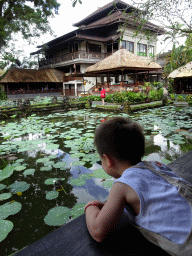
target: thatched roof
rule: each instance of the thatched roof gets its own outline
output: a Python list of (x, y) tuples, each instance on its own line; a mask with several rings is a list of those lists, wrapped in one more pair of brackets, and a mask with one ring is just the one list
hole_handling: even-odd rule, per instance
[(157, 63), (153, 62), (149, 59), (146, 57), (139, 56), (135, 55), (126, 49), (120, 49), (108, 57), (101, 61), (89, 67), (84, 71), (87, 73), (106, 73), (111, 71), (112, 72), (116, 70), (130, 71), (137, 70), (143, 71), (146, 70), (156, 70), (161, 69), (161, 66)]
[(31, 69), (22, 69), (14, 68), (10, 70), (9, 70), (5, 76), (1, 81), (1, 83), (38, 83), (43, 82), (47, 83), (52, 82), (63, 82), (63, 77), (65, 73), (59, 70), (53, 69), (43, 69), (39, 70)]
[(173, 72), (169, 74), (168, 78), (174, 78), (172, 79), (177, 78), (192, 77), (192, 61), (183, 66), (178, 68), (179, 69), (174, 70)]

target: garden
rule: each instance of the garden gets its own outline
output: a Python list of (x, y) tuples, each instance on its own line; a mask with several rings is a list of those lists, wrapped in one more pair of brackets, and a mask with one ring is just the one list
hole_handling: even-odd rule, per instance
[(67, 112), (39, 115), (33, 114), (23, 118), (13, 117), (0, 122), (0, 241), (1, 255), (11, 255), (48, 234), (64, 224), (84, 213), (84, 205), (91, 200), (106, 200), (114, 180), (115, 179), (105, 173), (101, 166), (100, 158), (95, 149), (93, 140), (95, 128), (102, 122), (112, 117), (117, 116), (129, 117), (137, 121), (143, 126), (146, 140), (146, 151), (144, 159), (161, 161), (166, 164), (178, 158), (182, 154), (192, 150), (192, 108), (176, 108), (172, 106), (167, 106), (151, 110), (142, 110), (133, 114), (121, 113), (117, 114), (89, 109), (72, 110)]

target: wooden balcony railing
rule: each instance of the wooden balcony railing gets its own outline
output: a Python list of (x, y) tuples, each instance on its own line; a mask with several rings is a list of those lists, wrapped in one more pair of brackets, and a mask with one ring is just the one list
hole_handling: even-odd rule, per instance
[(80, 50), (72, 53), (62, 54), (59, 56), (53, 58), (41, 59), (39, 62), (39, 67), (41, 67), (53, 64), (57, 64), (59, 63), (68, 61), (78, 59), (96, 59), (101, 60), (110, 55), (112, 54), (110, 53), (105, 53), (93, 52), (89, 52)]

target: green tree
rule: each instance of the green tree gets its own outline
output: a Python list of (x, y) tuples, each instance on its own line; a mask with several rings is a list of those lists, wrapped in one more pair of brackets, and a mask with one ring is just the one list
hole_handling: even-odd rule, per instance
[(14, 67), (21, 68), (27, 68), (29, 69), (34, 68), (38, 68), (38, 62), (34, 60), (29, 59), (31, 58), (23, 57), (21, 61), (21, 55), (20, 51), (16, 52), (13, 53), (13, 52), (6, 51), (2, 54), (0, 64), (0, 69), (8, 71), (9, 69)]
[(60, 5), (57, 0), (0, 0), (0, 49), (10, 40), (13, 33), (21, 32), (24, 39), (27, 39), (34, 36), (38, 37), (44, 33), (50, 31), (49, 23), (48, 22), (48, 18), (54, 16), (54, 14), (58, 14), (58, 10)]

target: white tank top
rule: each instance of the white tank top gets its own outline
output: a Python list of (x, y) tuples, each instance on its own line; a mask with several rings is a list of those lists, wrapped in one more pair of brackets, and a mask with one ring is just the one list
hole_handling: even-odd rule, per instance
[[(121, 182), (126, 184), (133, 188), (138, 195), (140, 199), (140, 211), (139, 215), (135, 216), (129, 213), (128, 213), (133, 223), (143, 228), (159, 234), (177, 244), (183, 244), (191, 231), (192, 225), (192, 216), (191, 207), (187, 200), (181, 196), (178, 192), (176, 187), (171, 184), (166, 180), (157, 174), (147, 169), (147, 166), (144, 170), (138, 167), (141, 166), (146, 166), (141, 162), (137, 165), (138, 168), (132, 168), (126, 169), (120, 178), (114, 182)], [(170, 168), (163, 164), (159, 164), (158, 162), (151, 162), (151, 163), (155, 169), (164, 173), (176, 179), (183, 180), (174, 173)], [(125, 205), (125, 210), (127, 208)]]

